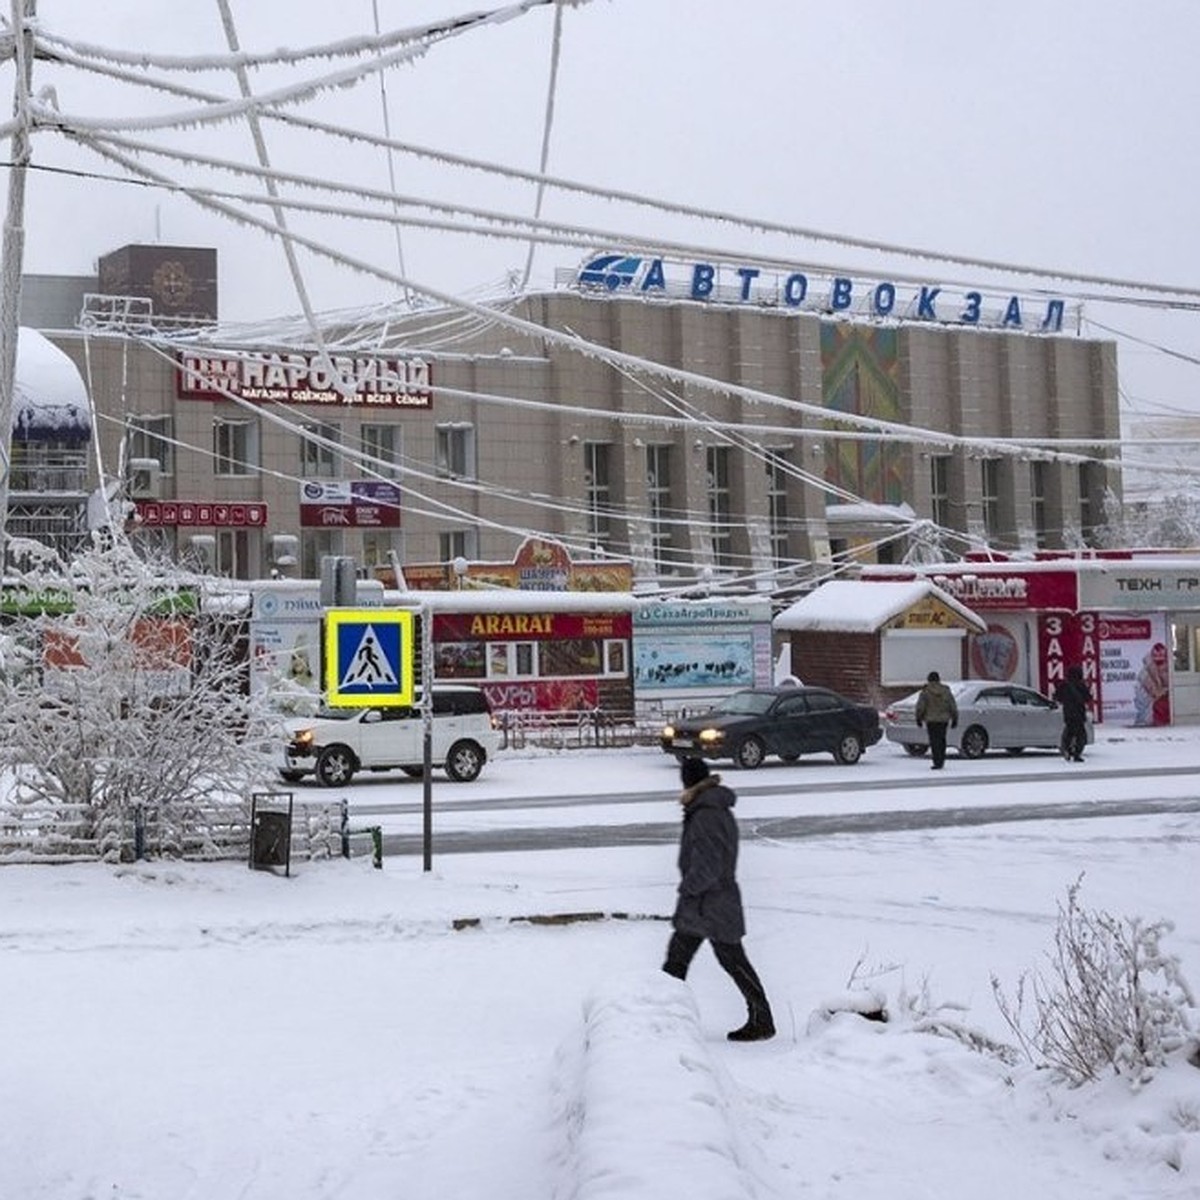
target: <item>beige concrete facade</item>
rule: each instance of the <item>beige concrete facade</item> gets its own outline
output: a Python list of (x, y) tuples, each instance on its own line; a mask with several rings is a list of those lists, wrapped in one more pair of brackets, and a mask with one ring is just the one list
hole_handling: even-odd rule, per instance
[[(448, 352), (421, 344), (437, 319), (427, 313), (392, 327), (389, 355), (420, 354), (430, 365), (434, 395), (429, 409), (291, 404), (264, 406), (258, 414), (222, 398), (180, 398), (176, 364), (149, 347), (103, 333), (47, 332), (77, 363), (94, 400), (100, 461), (114, 474), (132, 423), (149, 421), (173, 443), (155, 487), (161, 501), (266, 505), (262, 524), (220, 527), (168, 525), (155, 535), (171, 553), (207, 553), (212, 569), (240, 577), (311, 573), (321, 554), (350, 554), (368, 571), (394, 555), (403, 564), (452, 558), (508, 559), (530, 532), (561, 538), (579, 558), (595, 552), (633, 558), (636, 580), (756, 579), (764, 589), (799, 582), (832, 553), (895, 561), (908, 549), (906, 537), (866, 549), (882, 533), (899, 533), (889, 511), (938, 520), (950, 553), (985, 542), (1006, 551), (1077, 545), (1099, 518), (1104, 489), (1120, 485), (1101, 465), (1014, 456), (1003, 447), (842, 441), (817, 436), (823, 418), (794, 404), (829, 410), (834, 382), (861, 414), (971, 438), (1119, 438), (1115, 344), (1067, 337), (916, 324), (866, 326), (862, 347), (839, 343), (826, 327), (849, 326), (812, 314), (753, 306), (599, 297), (564, 290), (518, 298), (506, 311), (557, 332), (762, 394), (764, 398), (615, 367), (560, 343), (481, 321)], [(367, 479), (362, 465), (340, 454), (316, 464), (302, 452), (302, 438), (284, 423), (325, 423), (343, 450), (378, 444), (382, 436), (363, 427), (390, 426), (392, 469), (375, 468), (402, 488), (399, 529), (301, 528), (300, 488), (304, 479)], [(245, 472), (218, 471), (213, 422), (252, 422)], [(822, 485), (836, 456), (843, 472), (840, 508)], [(863, 515), (852, 500), (883, 506), (883, 515)], [(298, 563), (285, 562), (288, 537), (297, 539)], [(447, 443), (466, 455), (462, 463), (444, 461)], [(603, 460), (604, 488), (587, 472)]]

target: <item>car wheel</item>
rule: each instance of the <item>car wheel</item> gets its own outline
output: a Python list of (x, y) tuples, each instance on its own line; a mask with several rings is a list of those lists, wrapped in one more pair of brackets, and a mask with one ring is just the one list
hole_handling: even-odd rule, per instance
[(1015, 747), (1006, 747), (1006, 753), (1014, 756), (1019, 755), (1024, 753), (1026, 747), (1020, 746)]
[(334, 745), (323, 748), (319, 755), (316, 764), (316, 775), (321, 784), (327, 787), (334, 787), (347, 784), (351, 781), (355, 770), (355, 763), (353, 754), (346, 746)]
[(403, 773), (411, 778), (421, 778), (425, 775), (423, 766), (402, 766)]
[(286, 782), (293, 783), (300, 782), (304, 776), (304, 772), (296, 770), (289, 770), (281, 769), (279, 772), (280, 777)]
[(741, 740), (734, 753), (734, 760), (738, 767), (749, 770), (758, 768), (766, 757), (764, 743), (754, 735)]
[(985, 753), (988, 747), (988, 735), (982, 727), (976, 725), (968, 728), (963, 734), (960, 740), (960, 752), (963, 757), (970, 759), (978, 759)]
[(914, 757), (922, 757), (927, 753), (928, 749), (927, 744), (915, 743), (904, 743), (904, 749), (907, 754)]
[(477, 743), (465, 740), (453, 743), (446, 757), (445, 770), (450, 779), (457, 782), (471, 782), (479, 776), (486, 759), (485, 752)]
[(836, 762), (845, 765), (852, 765), (858, 762), (862, 756), (864, 748), (861, 738), (855, 734), (846, 734), (839, 741), (835, 747), (833, 752)]

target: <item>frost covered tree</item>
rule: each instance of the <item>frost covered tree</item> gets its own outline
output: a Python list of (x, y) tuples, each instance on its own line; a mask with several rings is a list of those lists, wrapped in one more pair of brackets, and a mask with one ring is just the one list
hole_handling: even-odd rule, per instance
[(40, 544), (13, 540), (5, 599), (8, 615), (0, 667), (0, 722), (5, 730), (0, 756), (15, 774), (14, 800), (43, 807), (58, 819), (78, 818), (81, 835), (98, 839), (105, 859), (129, 857), (134, 817), (152, 821), (154, 846), (166, 853), (181, 851), (185, 837), (204, 836), (203, 811), (220, 802), (235, 802), (268, 776), (274, 725), (266, 700), (248, 696), (237, 623), (218, 611), (204, 590), (204, 581), (138, 558), (126, 545), (96, 545), (66, 565)]
[(1106, 495), (1104, 508), (1105, 521), (1098, 531), (1098, 539), (1104, 547), (1190, 548), (1200, 545), (1200, 498), (1183, 492), (1160, 495), (1151, 502), (1120, 502), (1110, 490)]

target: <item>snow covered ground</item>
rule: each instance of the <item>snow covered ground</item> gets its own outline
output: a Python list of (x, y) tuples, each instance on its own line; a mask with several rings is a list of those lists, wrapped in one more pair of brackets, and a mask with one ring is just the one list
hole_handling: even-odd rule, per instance
[[(293, 864), (291, 879), (235, 864), (0, 868), (0, 1196), (17, 1200), (334, 1200), (527, 1200), (799, 1198), (1010, 1200), (1180, 1200), (1200, 1194), (1200, 1072), (1180, 1060), (1138, 1092), (1116, 1077), (1072, 1091), (1024, 1063), (1014, 1066), (919, 1028), (923, 1017), (1011, 1042), (992, 994), (993, 974), (1011, 994), (1022, 971), (1045, 967), (1060, 904), (1081, 873), (1083, 907), (1177, 923), (1164, 944), (1200, 988), (1200, 917), (1195, 880), (1200, 814), (1171, 814), (774, 840), (771, 814), (1109, 796), (1196, 795), (1200, 730), (1103, 731), (1083, 769), (1049, 756), (955, 761), (933, 787), (926, 764), (882, 743), (852, 770), (817, 760), (752, 773), (724, 772), (738, 791), (749, 950), (774, 1003), (780, 1036), (766, 1044), (732, 1045), (723, 1036), (744, 1017), (735, 991), (704, 949), (684, 985), (659, 973), (676, 878), (673, 846), (437, 856), (428, 874), (417, 857)], [(675, 820), (673, 763), (652, 751), (502, 755), (475, 785), (435, 785), (436, 828), (489, 824)], [(662, 799), (638, 804), (472, 812), (470, 800), (660, 790)], [(371, 776), (348, 791), (353, 805), (396, 806), (388, 828), (411, 828), (420, 784)], [(893, 1019), (885, 1025), (836, 1011), (858, 987), (882, 991)], [(1087, 773), (1100, 765), (1144, 768), (1141, 778), (1101, 784)], [(1002, 788), (975, 787), (978, 780), (1018, 771), (1041, 778)], [(878, 782), (879, 790), (838, 793), (845, 781)], [(803, 791), (791, 797), (763, 791), (792, 781)]]

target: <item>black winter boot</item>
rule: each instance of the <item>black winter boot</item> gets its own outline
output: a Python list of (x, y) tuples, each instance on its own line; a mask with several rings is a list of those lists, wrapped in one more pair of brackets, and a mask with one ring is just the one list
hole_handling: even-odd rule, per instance
[(733, 1042), (747, 1042), (768, 1040), (776, 1035), (776, 1030), (770, 1013), (763, 1015), (751, 1016), (743, 1026), (727, 1034), (727, 1039)]

